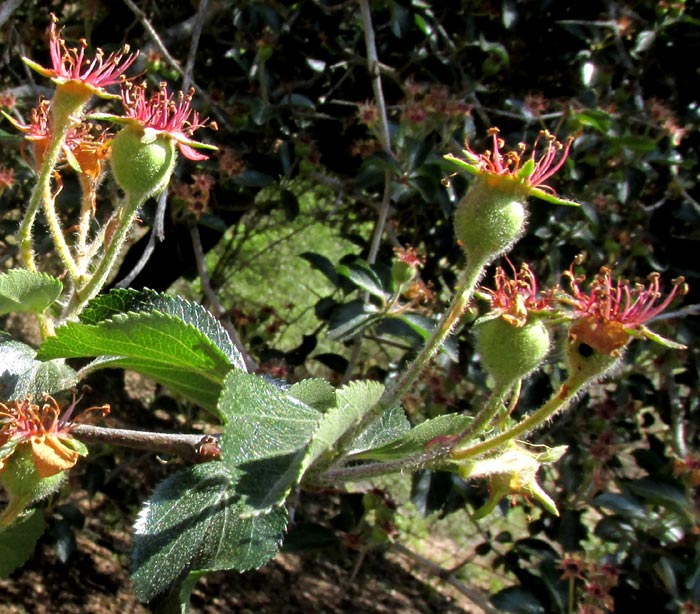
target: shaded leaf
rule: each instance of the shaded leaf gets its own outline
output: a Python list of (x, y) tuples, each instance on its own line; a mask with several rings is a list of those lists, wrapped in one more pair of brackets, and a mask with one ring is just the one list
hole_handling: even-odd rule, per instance
[(26, 344), (13, 340), (8, 336), (1, 335), (0, 340), (0, 385), (5, 386), (1, 390), (2, 398), (10, 400), (25, 398), (29, 394), (38, 397), (45, 393), (51, 394), (73, 387), (77, 382), (77, 377), (75, 371), (65, 363), (63, 359), (52, 360), (44, 362), (36, 359), (36, 351)]
[(362, 261), (356, 261), (348, 265), (341, 264), (336, 267), (337, 273), (349, 279), (356, 285), (370, 294), (379, 298), (383, 301), (388, 299), (390, 294), (383, 289), (381, 281), (375, 271), (366, 263)]
[(257, 376), (235, 371), (231, 371), (225, 382), (219, 403), (219, 410), (225, 422), (225, 427), (221, 441), (222, 461), (230, 468), (242, 471), (237, 489), (252, 509), (263, 510), (281, 503), (300, 478), (306, 449), (323, 414), (291, 395)]
[(46, 525), (43, 514), (40, 510), (34, 509), (25, 514), (20, 520), (10, 526), (0, 530), (0, 577), (6, 578), (16, 569), (22, 566), (34, 552), (37, 541), (44, 532)]
[(234, 476), (222, 462), (210, 462), (185, 469), (159, 484), (139, 515), (135, 527), (132, 577), (137, 597), (147, 603), (185, 580), (190, 572), (198, 570), (232, 570), (243, 571), (259, 567), (273, 557), (280, 547), (286, 525), (286, 511), (278, 508), (266, 514), (251, 516), (236, 490)]

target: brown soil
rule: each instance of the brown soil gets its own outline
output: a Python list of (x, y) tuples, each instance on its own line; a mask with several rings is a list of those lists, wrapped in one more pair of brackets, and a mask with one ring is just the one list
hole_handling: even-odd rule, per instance
[[(280, 554), (262, 570), (240, 574), (219, 572), (208, 575), (197, 585), (192, 598), (192, 612), (206, 614), (238, 613), (275, 614), (306, 612), (336, 614), (352, 613), (393, 614), (436, 613), (445, 614), (474, 614), (478, 610), (470, 608), (465, 599), (450, 597), (415, 575), (395, 555), (376, 552), (366, 556), (354, 577), (353, 573), (359, 553), (348, 551), (338, 556)], [(135, 601), (127, 570), (129, 540), (128, 535), (107, 532), (77, 538), (77, 550), (66, 564), (60, 562), (53, 547), (42, 544), (25, 567), (9, 580), (0, 580), (0, 614), (147, 614), (149, 609)]]

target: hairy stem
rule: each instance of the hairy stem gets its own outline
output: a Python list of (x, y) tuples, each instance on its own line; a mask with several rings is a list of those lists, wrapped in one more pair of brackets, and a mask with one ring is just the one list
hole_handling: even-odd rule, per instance
[(141, 195), (127, 194), (123, 205), (116, 218), (117, 226), (113, 234), (109, 239), (104, 255), (89, 280), (83, 287), (78, 289), (64, 314), (64, 318), (68, 319), (81, 312), (87, 302), (96, 296), (107, 281), (116, 263), (133, 223), (137, 210), (147, 200)]

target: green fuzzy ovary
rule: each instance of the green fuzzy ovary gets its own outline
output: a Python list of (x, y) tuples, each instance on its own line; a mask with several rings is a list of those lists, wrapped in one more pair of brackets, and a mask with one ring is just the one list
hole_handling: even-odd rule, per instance
[(489, 262), (508, 251), (524, 232), (526, 217), (526, 210), (518, 191), (507, 185), (494, 185), (488, 178), (476, 177), (469, 190), (457, 207), (454, 219), (454, 224), (456, 236), (467, 256), (473, 262)]
[(123, 191), (133, 197), (144, 199), (162, 191), (166, 187), (172, 173), (176, 156), (174, 142), (165, 135), (147, 135), (140, 129), (129, 126), (122, 130), (116, 135), (111, 144), (111, 167), (116, 182)]
[(19, 499), (24, 501), (28, 504), (43, 499), (58, 490), (65, 478), (65, 471), (43, 479), (38, 473), (34, 462), (30, 443), (21, 443), (9, 459), (3, 472), (0, 476), (0, 481), (10, 495), (12, 499)]
[(499, 317), (479, 324), (476, 328), (477, 346), (484, 368), (494, 379), (497, 385), (509, 385), (527, 376), (539, 366), (548, 354), (550, 347), (550, 338), (546, 326), (539, 320), (531, 320), (522, 327), (515, 327)]

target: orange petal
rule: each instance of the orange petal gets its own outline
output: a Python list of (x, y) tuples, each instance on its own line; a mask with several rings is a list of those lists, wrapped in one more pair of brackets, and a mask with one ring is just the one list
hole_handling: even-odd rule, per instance
[(46, 435), (31, 437), (31, 443), (33, 458), (38, 474), (43, 478), (49, 477), (71, 468), (75, 465), (80, 456), (78, 452), (67, 446), (57, 437), (51, 434)]

